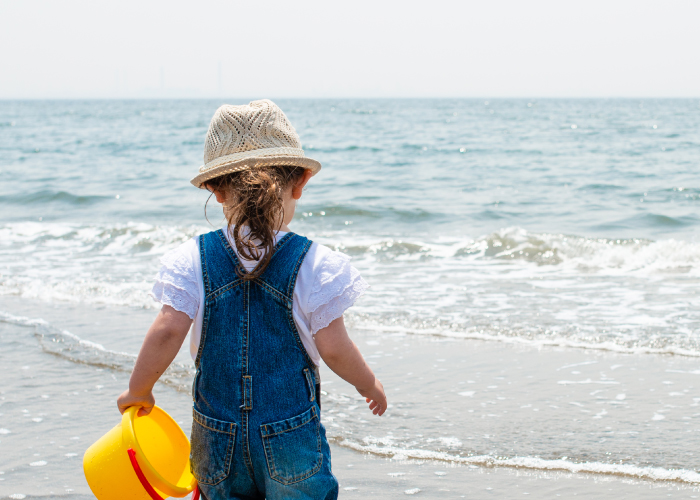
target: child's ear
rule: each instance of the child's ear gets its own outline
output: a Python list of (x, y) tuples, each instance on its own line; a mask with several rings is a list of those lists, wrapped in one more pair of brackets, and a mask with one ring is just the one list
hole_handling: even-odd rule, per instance
[(214, 195), (218, 203), (223, 204), (224, 200), (225, 202), (225, 197), (222, 193), (222, 192), (212, 187), (210, 184), (204, 183), (203, 186), (210, 192)]
[(226, 197), (223, 191), (218, 190), (207, 183), (204, 183), (203, 185), (205, 189), (212, 193), (215, 197), (218, 203), (222, 204), (226, 201)]
[(226, 197), (224, 193), (222, 191), (218, 190), (214, 190), (212, 191), (218, 203), (222, 204), (226, 201)]
[(301, 199), (303, 189), (308, 182), (312, 176), (311, 170), (305, 169), (304, 173), (295, 183), (292, 188), (292, 198), (296, 200)]

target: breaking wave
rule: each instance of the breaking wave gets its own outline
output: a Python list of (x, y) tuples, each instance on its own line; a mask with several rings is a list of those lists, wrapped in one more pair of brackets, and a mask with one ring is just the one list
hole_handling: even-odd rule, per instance
[[(372, 286), (366, 298), (347, 315), (357, 325), (382, 330), (509, 342), (609, 350), (617, 352), (700, 356), (700, 344), (697, 287), (700, 274), (700, 244), (678, 240), (596, 239), (558, 234), (532, 233), (519, 228), (509, 228), (474, 239), (439, 239), (430, 243), (417, 240), (380, 239), (355, 233), (323, 232), (309, 235), (312, 239), (347, 253)], [(141, 223), (89, 225), (34, 222), (0, 225), (0, 295), (12, 295), (51, 303), (61, 301), (146, 308), (159, 307), (148, 295), (162, 255), (193, 236), (209, 229), (202, 226), (160, 226)]]
[(611, 475), (656, 481), (670, 481), (684, 483), (692, 485), (700, 484), (700, 473), (691, 470), (681, 469), (668, 469), (657, 467), (644, 467), (628, 464), (612, 464), (597, 462), (587, 462), (579, 463), (561, 459), (557, 460), (549, 460), (533, 457), (524, 457), (502, 458), (485, 455), (477, 456), (465, 456), (436, 451), (419, 449), (405, 449), (372, 443), (370, 438), (361, 442), (345, 439), (338, 439), (335, 444), (358, 451), (400, 460), (412, 459), (440, 461), (463, 465), (475, 465), (485, 467), (499, 467), (520, 468), (538, 470)]
[[(14, 315), (0, 311), (0, 322), (31, 328), (42, 350), (47, 353), (67, 360), (74, 363), (101, 368), (105, 368), (128, 373), (132, 371), (136, 358), (135, 354), (110, 350), (100, 344), (83, 339), (68, 331), (59, 329), (42, 319), (30, 318)], [(190, 364), (173, 362), (158, 381), (163, 384), (174, 388), (180, 392), (189, 392), (194, 371), (194, 367)]]
[(558, 266), (571, 270), (585, 272), (608, 271), (612, 272), (661, 271), (684, 273), (695, 271), (700, 267), (700, 244), (671, 239), (656, 241), (641, 239), (621, 239), (589, 238), (559, 234), (532, 233), (520, 228), (508, 228), (472, 240), (440, 243), (425, 243), (400, 240), (387, 240), (362, 244), (355, 244), (340, 242), (335, 243), (336, 248), (354, 256), (361, 257), (370, 255), (382, 260), (464, 259), (501, 262), (508, 261), (535, 263), (540, 266)]

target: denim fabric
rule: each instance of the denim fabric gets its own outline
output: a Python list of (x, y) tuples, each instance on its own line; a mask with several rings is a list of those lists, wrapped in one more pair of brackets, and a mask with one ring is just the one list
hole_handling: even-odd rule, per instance
[(191, 441), (191, 466), (204, 497), (209, 500), (244, 499), (336, 499), (339, 485), (331, 472), (330, 451), (324, 428), (320, 421), (320, 406), (317, 398), (319, 382), (315, 366), (303, 346), (292, 317), (292, 299), (297, 273), (312, 242), (291, 232), (278, 242), (269, 265), (261, 276), (251, 281), (243, 281), (236, 272), (240, 262), (221, 230), (199, 236), (204, 289), (206, 297), (201, 339), (196, 361), (197, 370), (193, 384), (194, 414)]

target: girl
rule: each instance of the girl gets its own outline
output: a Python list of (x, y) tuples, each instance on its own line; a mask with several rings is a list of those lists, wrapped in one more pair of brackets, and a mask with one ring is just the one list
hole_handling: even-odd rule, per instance
[(383, 415), (387, 405), (383, 388), (348, 335), (343, 322), (343, 313), (368, 287), (347, 257), (292, 233), (288, 227), (305, 184), (322, 168), (319, 162), (305, 157), (297, 134), (280, 109), (268, 99), (243, 106), (221, 106), (212, 118), (205, 144), (204, 164), (192, 184), (210, 190), (223, 207), (227, 222), (222, 229), (196, 237), (165, 255), (152, 295), (164, 305), (146, 336), (130, 379), (129, 388), (117, 399), (120, 412), (131, 406), (140, 406), (139, 415), (147, 415), (155, 405), (152, 387), (174, 358), (191, 328), (190, 349), (197, 369), (193, 384), (193, 417), (191, 467), (205, 499), (337, 499), (338, 484), (331, 471), (330, 450), (320, 418), (318, 366), (321, 358), (334, 372), (357, 388), (375, 415)]

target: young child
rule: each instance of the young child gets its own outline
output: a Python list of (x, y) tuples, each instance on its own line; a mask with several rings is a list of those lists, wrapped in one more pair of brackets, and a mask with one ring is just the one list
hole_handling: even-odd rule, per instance
[(348, 336), (342, 315), (368, 287), (346, 256), (291, 232), (288, 227), (305, 184), (322, 168), (319, 162), (305, 157), (297, 134), (282, 111), (268, 99), (241, 106), (222, 105), (212, 118), (205, 144), (204, 164), (191, 182), (197, 187), (209, 189), (223, 206), (227, 221), (222, 229), (196, 237), (165, 255), (152, 295), (164, 305), (145, 337), (127, 389), (118, 399), (119, 411), (137, 405), (141, 416), (148, 414), (155, 404), (152, 388), (176, 355), (191, 328), (190, 350), (195, 362), (191, 466), (204, 498), (209, 500), (232, 499), (325, 499), (338, 498), (338, 484), (331, 471), (330, 450), (320, 418), (320, 359), (365, 397), (373, 414), (382, 415), (388, 407), (383, 387)]

